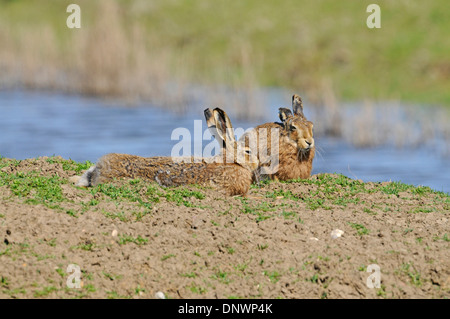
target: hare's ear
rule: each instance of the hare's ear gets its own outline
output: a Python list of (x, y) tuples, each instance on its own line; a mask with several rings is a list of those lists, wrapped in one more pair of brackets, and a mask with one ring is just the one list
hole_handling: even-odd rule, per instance
[(285, 108), (279, 108), (279, 112), (278, 114), (281, 121), (282, 122), (284, 123), (288, 117), (292, 116), (292, 112), (289, 109)]
[(217, 132), (218, 136), (223, 142), (223, 143), (226, 148), (230, 147), (234, 147), (235, 140), (234, 131), (230, 120), (226, 112), (219, 108), (215, 108), (213, 112), (214, 119)]
[(302, 100), (299, 95), (295, 94), (294, 94), (292, 98), (292, 107), (294, 114), (294, 115), (303, 117), (304, 119), (303, 106)]
[(214, 137), (214, 138), (220, 142), (218, 139), (218, 138), (215, 119), (213, 114), (213, 110), (212, 110), (209, 108), (208, 108), (204, 110), (204, 113), (206, 121), (207, 126), (210, 132)]
[(209, 108), (208, 108), (204, 110), (204, 113), (206, 121), (207, 126), (211, 134), (217, 141), (221, 147), (225, 147), (225, 143), (224, 139), (222, 135), (219, 131), (217, 127), (221, 125), (216, 119), (215, 112), (216, 114), (216, 112)]

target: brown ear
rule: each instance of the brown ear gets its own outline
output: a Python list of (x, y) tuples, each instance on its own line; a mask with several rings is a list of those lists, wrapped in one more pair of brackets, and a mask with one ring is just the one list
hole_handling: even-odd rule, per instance
[(223, 144), (226, 148), (232, 147), (233, 149), (235, 141), (234, 130), (232, 126), (231, 121), (225, 111), (219, 108), (215, 108), (213, 112), (214, 119), (218, 137), (222, 140)]
[(204, 113), (206, 121), (207, 126), (212, 136), (218, 141), (220, 145), (224, 146), (222, 138), (220, 137), (217, 131), (216, 122), (213, 110), (209, 108), (208, 108), (204, 110)]
[(289, 109), (285, 108), (279, 108), (279, 112), (278, 114), (281, 121), (282, 122), (284, 123), (288, 117), (292, 116), (292, 112)]
[(292, 107), (294, 115), (299, 116), (304, 118), (303, 107), (302, 100), (300, 96), (296, 94), (294, 94), (292, 98)]
[(206, 108), (204, 111), (204, 113), (206, 121), (208, 128), (213, 125), (214, 125), (213, 111), (209, 108)]

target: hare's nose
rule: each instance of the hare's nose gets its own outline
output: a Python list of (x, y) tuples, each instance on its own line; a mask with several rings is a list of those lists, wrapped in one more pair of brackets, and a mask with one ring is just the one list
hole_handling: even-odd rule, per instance
[(311, 147), (312, 142), (306, 141), (305, 141), (309, 147), (310, 145)]

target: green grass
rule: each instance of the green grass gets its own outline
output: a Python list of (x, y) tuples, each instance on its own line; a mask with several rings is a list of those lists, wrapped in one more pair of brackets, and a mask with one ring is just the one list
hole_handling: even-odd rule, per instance
[(199, 191), (187, 190), (189, 189), (181, 188), (170, 188), (166, 190), (166, 192), (163, 196), (165, 197), (167, 201), (176, 203), (177, 206), (183, 205), (187, 207), (194, 207), (195, 205), (191, 202), (188, 199), (192, 197), (201, 200), (205, 198), (205, 195)]
[(144, 245), (148, 243), (148, 239), (144, 238), (142, 238), (139, 234), (136, 238), (129, 235), (121, 235), (120, 234), (118, 243), (121, 245), (124, 245), (128, 243), (133, 243), (137, 245)]
[(270, 282), (275, 283), (279, 281), (281, 276), (281, 274), (279, 272), (275, 271), (263, 271), (263, 275), (267, 276), (269, 278)]
[(273, 212), (276, 210), (276, 206), (270, 203), (264, 202), (255, 204), (252, 202), (251, 204), (248, 199), (242, 198), (241, 197), (241, 201), (243, 205), (242, 209), (241, 207), (241, 212), (245, 214), (251, 214), (256, 216), (256, 222), (261, 222), (274, 216), (266, 214), (265, 213), (269, 212)]
[[(0, 171), (0, 186), (7, 186), (15, 196), (23, 198), (26, 203), (33, 204), (41, 204), (50, 208), (64, 210), (59, 205), (59, 203), (67, 201), (62, 192), (61, 185), (66, 184), (67, 181), (55, 175), (49, 177), (47, 176), (40, 176), (38, 172), (18, 172), (14, 174), (8, 174)], [(73, 212), (66, 211), (70, 214)]]
[(207, 289), (203, 287), (194, 285), (193, 283), (189, 288), (190, 291), (196, 294), (205, 294), (207, 291)]
[(164, 255), (161, 259), (161, 261), (164, 261), (171, 258), (176, 257), (176, 255), (172, 254), (167, 254), (169, 255)]
[(95, 195), (98, 193), (104, 194), (114, 200), (127, 200), (131, 202), (137, 202), (141, 206), (147, 209), (152, 209), (152, 203), (159, 202), (159, 198), (156, 187), (149, 187), (146, 193), (144, 198), (140, 195), (139, 191), (144, 187), (143, 182), (141, 186), (141, 184), (137, 184), (131, 181), (130, 186), (116, 186), (112, 184), (101, 184), (95, 187), (90, 190), (91, 194)]
[(38, 298), (47, 296), (53, 292), (58, 291), (58, 289), (56, 287), (52, 286), (46, 286), (48, 287), (44, 287), (42, 290), (38, 290), (34, 292), (34, 297)]
[(224, 272), (223, 272), (219, 270), (214, 274), (210, 277), (220, 282), (220, 283), (227, 284), (228, 284), (232, 281), (229, 278), (229, 277), (228, 273)]
[(88, 169), (95, 164), (89, 161), (81, 162), (76, 162), (70, 159), (68, 160), (58, 158), (53, 156), (54, 157), (49, 157), (47, 160), (48, 163), (57, 163), (62, 164), (63, 169), (66, 171), (73, 171), (77, 173), (78, 174)]
[(419, 271), (417, 271), (411, 263), (403, 263), (400, 268), (395, 272), (398, 274), (402, 274), (408, 276), (411, 284), (418, 287), (422, 286), (423, 283), (421, 275)]
[(355, 223), (349, 222), (348, 224), (357, 231), (357, 234), (361, 236), (363, 235), (367, 235), (369, 234), (369, 230), (363, 225)]

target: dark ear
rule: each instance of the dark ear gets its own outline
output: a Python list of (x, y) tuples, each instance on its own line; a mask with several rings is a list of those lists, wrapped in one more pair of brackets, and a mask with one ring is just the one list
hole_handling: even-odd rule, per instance
[(292, 116), (292, 112), (289, 109), (285, 108), (279, 108), (279, 112), (278, 114), (281, 121), (282, 122), (284, 123), (289, 116)]
[(303, 117), (304, 119), (302, 100), (299, 95), (294, 94), (292, 98), (292, 107), (294, 114), (294, 115)]
[(218, 135), (218, 136), (222, 141), (224, 146), (227, 148), (231, 147), (233, 149), (235, 141), (234, 130), (230, 120), (226, 112), (219, 108), (214, 108), (213, 114)]
[(208, 108), (204, 110), (204, 113), (206, 121), (207, 126), (210, 132), (219, 143), (222, 144), (222, 142), (221, 138), (219, 138), (216, 126), (216, 122), (214, 117), (213, 110), (209, 108)]
[[(204, 110), (205, 119), (206, 119), (207, 126), (211, 131), (211, 129), (215, 129), (215, 120), (213, 115), (213, 111), (209, 108), (208, 108)], [(213, 133), (212, 130), (211, 133)]]

